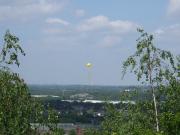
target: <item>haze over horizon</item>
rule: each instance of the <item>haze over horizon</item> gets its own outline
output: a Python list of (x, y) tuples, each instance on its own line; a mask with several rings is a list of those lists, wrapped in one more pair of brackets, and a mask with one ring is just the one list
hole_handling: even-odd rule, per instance
[(89, 1), (81, 0), (28, 0), (24, 1), (16, 0), (0, 0), (0, 44), (3, 44), (3, 35), (8, 28), (13, 33), (20, 38), (21, 44), (26, 53), (26, 57), (21, 57), (21, 63), (20, 68), (13, 67), (14, 70), (20, 73), (21, 77), (29, 84), (88, 84), (87, 75), (88, 73), (85, 65), (89, 62), (93, 64), (92, 72), (93, 84), (98, 85), (133, 85), (140, 84), (135, 79), (134, 75), (129, 74), (121, 81), (122, 62), (135, 51), (136, 41), (139, 35), (136, 31), (137, 27), (142, 27), (148, 32), (154, 34), (155, 38), (155, 44), (160, 48), (171, 51), (175, 55), (180, 54), (180, 0), (145, 0), (135, 0), (137, 1), (123, 0), (93, 0)]

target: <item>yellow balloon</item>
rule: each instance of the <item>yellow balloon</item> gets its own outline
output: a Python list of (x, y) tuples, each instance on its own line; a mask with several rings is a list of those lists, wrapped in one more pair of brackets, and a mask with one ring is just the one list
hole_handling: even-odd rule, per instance
[(89, 68), (93, 66), (92, 65), (91, 63), (87, 63), (85, 66)]

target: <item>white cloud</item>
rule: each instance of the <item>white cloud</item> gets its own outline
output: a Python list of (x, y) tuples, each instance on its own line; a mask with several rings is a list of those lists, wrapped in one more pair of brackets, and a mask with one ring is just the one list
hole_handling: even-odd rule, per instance
[(180, 46), (180, 37), (179, 39), (180, 35), (179, 37), (180, 33), (180, 24), (172, 24), (174, 25), (170, 25), (165, 27), (158, 28), (158, 29), (154, 31), (155, 38), (155, 42), (156, 41), (159, 48), (163, 48), (164, 49), (169, 50), (176, 54), (179, 54)]
[(174, 24), (172, 25), (171, 25), (164, 27), (159, 28), (154, 31), (154, 34), (159, 37), (162, 37), (164, 35), (170, 35), (168, 34), (175, 36), (179, 36), (180, 32), (180, 24)]
[[(95, 46), (104, 47), (114, 47), (122, 42), (126, 35), (134, 33), (138, 25), (135, 23), (130, 21), (118, 20), (111, 20), (107, 17), (105, 16), (96, 16), (91, 18), (83, 20), (82, 20), (77, 24), (72, 24), (68, 27), (62, 27), (59, 25), (51, 26), (50, 24), (49, 26), (44, 28), (43, 32), (46, 34), (44, 35), (61, 37), (68, 38), (66, 39), (71, 41), (75, 39), (76, 39), (77, 44), (90, 44)], [(59, 23), (64, 25), (68, 25), (69, 23), (63, 20), (56, 18), (50, 18), (45, 21), (48, 23)]]
[(0, 20), (16, 19), (20, 20), (21, 19), (27, 19), (33, 16), (33, 17), (39, 15), (47, 14), (56, 12), (60, 10), (64, 7), (65, 3), (65, 1), (63, 0), (57, 1), (59, 0), (50, 0), (52, 1), (46, 0), (31, 0), (21, 1), (15, 0), (12, 2), (1, 2), (0, 7)]
[(138, 26), (138, 25), (133, 22), (127, 21), (118, 20), (116, 21), (112, 21), (110, 22), (110, 26), (114, 31), (118, 32), (123, 33), (136, 30)]
[(103, 30), (108, 30), (119, 33), (125, 33), (130, 31), (134, 31), (137, 27), (138, 25), (136, 23), (128, 21), (120, 20), (115, 20), (113, 21), (109, 20), (109, 18), (105, 16), (97, 16), (90, 18), (83, 21), (77, 28), (79, 31), (86, 31)]
[(66, 21), (59, 18), (48, 18), (47, 20), (46, 18), (46, 23), (53, 24), (61, 24), (67, 26), (70, 24), (70, 23)]
[(179, 16), (180, 14), (180, 0), (169, 0), (169, 4), (167, 13), (169, 14), (167, 15), (174, 16)]
[(79, 9), (75, 11), (75, 15), (78, 17), (83, 17), (85, 15), (85, 11), (83, 9)]
[(73, 32), (71, 28), (70, 30), (67, 26), (67, 28), (63, 28), (51, 27), (46, 27), (43, 31), (43, 33), (50, 36), (54, 36), (58, 35), (59, 37), (59, 35), (64, 36), (67, 38), (75, 34)]
[(120, 44), (120, 43), (122, 40), (123, 39), (119, 36), (106, 36), (102, 39), (103, 40), (99, 42), (101, 43), (99, 43), (101, 47), (112, 47), (118, 44)]
[[(64, 28), (65, 29), (72, 32), (73, 34), (73, 32), (77, 34), (77, 32), (79, 32), (78, 34), (91, 32), (94, 33), (98, 34), (98, 33), (110, 35), (116, 34), (117, 35), (121, 34), (125, 34), (129, 32), (135, 32), (138, 26), (136, 23), (129, 21), (125, 20), (113, 20), (111, 21), (108, 17), (104, 16), (96, 16), (88, 19), (82, 20), (77, 24), (72, 24), (71, 27), (64, 27), (60, 30), (61, 32)], [(47, 18), (45, 21), (46, 23), (51, 24), (61, 24), (66, 26), (70, 24), (70, 23), (66, 21), (59, 18)], [(58, 34), (57, 30), (51, 30), (54, 31)], [(61, 28), (59, 27), (61, 26), (57, 26), (57, 29)], [(51, 28), (55, 29), (54, 27)], [(44, 28), (47, 29), (47, 28), (48, 27)]]
[(97, 16), (93, 17), (84, 21), (83, 23), (78, 26), (78, 30), (83, 31), (90, 31), (99, 29), (104, 28), (108, 25), (109, 21), (107, 17), (103, 16)]

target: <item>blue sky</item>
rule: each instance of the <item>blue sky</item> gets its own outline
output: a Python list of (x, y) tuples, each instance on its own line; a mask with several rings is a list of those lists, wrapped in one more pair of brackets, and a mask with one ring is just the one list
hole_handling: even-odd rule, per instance
[(162, 49), (170, 50), (175, 54), (180, 54), (180, 0), (107, 0), (23, 0), (0, 0), (0, 43), (3, 44), (3, 36), (7, 28), (9, 30), (20, 38), (23, 47), (26, 53), (26, 57), (21, 57), (21, 67), (12, 69), (19, 73), (29, 84), (87, 84), (87, 70), (84, 65), (89, 62), (93, 63), (93, 67), (91, 70), (93, 83), (99, 85), (131, 85), (138, 84), (133, 75), (129, 74), (121, 81), (122, 62), (135, 51), (136, 41), (138, 34), (135, 29), (138, 27), (142, 27), (148, 32), (155, 34), (155, 44)]

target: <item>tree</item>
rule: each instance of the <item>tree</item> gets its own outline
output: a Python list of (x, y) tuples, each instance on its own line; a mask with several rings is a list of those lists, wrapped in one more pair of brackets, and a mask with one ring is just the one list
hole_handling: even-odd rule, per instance
[(179, 55), (175, 61), (175, 69), (172, 73), (172, 71), (167, 71), (163, 74), (166, 76), (167, 80), (167, 85), (163, 86), (160, 87), (160, 92), (162, 98), (163, 96), (161, 103), (161, 115), (160, 120), (162, 131), (163, 131), (165, 135), (179, 135), (180, 133), (180, 96), (179, 98), (180, 92), (180, 58)]
[(73, 129), (69, 131), (69, 135), (76, 135), (76, 131)]
[(104, 133), (97, 129), (86, 129), (83, 134), (86, 135), (106, 135)]
[[(152, 125), (151, 123), (152, 119), (153, 118), (149, 117), (149, 111), (146, 109), (150, 107), (143, 103), (137, 103), (136, 101), (136, 104), (129, 103), (123, 104), (123, 103), (118, 105), (120, 106), (118, 108), (115, 106), (111, 104), (107, 105), (106, 108), (106, 114), (103, 122), (102, 123), (103, 135), (113, 135), (111, 134), (118, 135), (153, 135), (155, 134), (153, 130), (152, 129)], [(128, 94), (127, 92), (126, 94)]]
[(29, 93), (28, 92), (28, 88), (23, 79), (21, 79), (17, 73), (13, 73), (8, 66), (8, 65), (15, 64), (18, 66), (20, 65), (18, 58), (19, 53), (23, 55), (25, 55), (24, 51), (22, 49), (19, 44), (19, 39), (8, 31), (6, 31), (4, 38), (4, 44), (1, 51), (0, 56), (0, 108), (0, 132), (3, 134), (13, 135), (17, 135), (30, 134), (31, 127), (30, 123), (31, 107), (31, 98)]
[(165, 51), (155, 47), (153, 41), (153, 35), (150, 34), (150, 35), (142, 30), (143, 29), (138, 29), (138, 33), (139, 31), (141, 35), (140, 36), (137, 40), (137, 45), (135, 54), (134, 54), (127, 58), (127, 59), (123, 64), (123, 76), (124, 76), (128, 68), (130, 67), (131, 72), (135, 72), (133, 73), (137, 76), (137, 80), (139, 81), (141, 80), (143, 84), (146, 83), (149, 85), (152, 92), (153, 101), (154, 107), (154, 111), (156, 126), (156, 131), (158, 132), (160, 131), (159, 127), (158, 110), (158, 106), (156, 96), (156, 89), (154, 89), (165, 81), (165, 76), (163, 76), (163, 73), (168, 70), (174, 69), (174, 62), (172, 54), (168, 51)]

